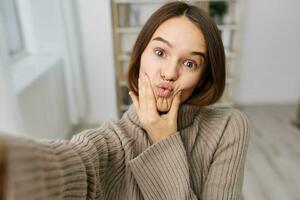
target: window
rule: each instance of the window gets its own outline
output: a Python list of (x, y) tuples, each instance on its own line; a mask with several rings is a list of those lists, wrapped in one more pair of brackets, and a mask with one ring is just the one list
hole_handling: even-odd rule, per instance
[(2, 0), (0, 5), (1, 7), (1, 12), (3, 20), (3, 24), (5, 39), (9, 56), (11, 58), (16, 56), (24, 51), (25, 49), (23, 34), (19, 16), (18, 8), (15, 0)]

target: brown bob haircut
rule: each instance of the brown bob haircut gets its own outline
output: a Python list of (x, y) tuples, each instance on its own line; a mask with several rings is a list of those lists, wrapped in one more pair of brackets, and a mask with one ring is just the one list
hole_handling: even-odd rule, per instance
[(138, 94), (138, 81), (140, 66), (141, 55), (147, 46), (157, 28), (164, 22), (169, 19), (175, 17), (185, 16), (201, 30), (205, 39), (207, 48), (205, 66), (200, 82), (191, 95), (186, 101), (186, 103), (194, 105), (205, 106), (213, 104), (221, 98), (224, 91), (226, 78), (225, 61), (225, 53), (219, 30), (218, 30), (217, 26), (207, 13), (199, 8), (199, 7), (182, 2), (177, 1), (165, 4), (156, 11), (152, 15), (147, 21), (140, 32), (134, 45), (131, 55), (127, 77), (129, 85), (129, 89), (137, 94)]

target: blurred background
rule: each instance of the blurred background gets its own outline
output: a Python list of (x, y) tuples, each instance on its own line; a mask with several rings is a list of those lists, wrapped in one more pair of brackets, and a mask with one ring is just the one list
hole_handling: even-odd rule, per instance
[[(140, 29), (149, 16), (166, 1), (160, 0), (63, 0), (0, 0), (0, 130), (22, 136), (51, 139), (68, 138), (84, 129), (96, 127), (106, 120), (118, 120), (131, 104), (125, 78), (132, 46)], [(226, 107), (235, 107), (246, 113), (250, 120), (251, 137), (246, 164), (243, 194), (244, 199), (255, 200), (265, 199), (296, 200), (300, 199), (300, 121), (300, 21), (300, 0), (294, 0), (230, 0), (224, 1), (214, 0), (188, 1), (208, 11), (217, 24), (223, 39), (226, 55), (227, 78), (225, 95), (215, 106)]]

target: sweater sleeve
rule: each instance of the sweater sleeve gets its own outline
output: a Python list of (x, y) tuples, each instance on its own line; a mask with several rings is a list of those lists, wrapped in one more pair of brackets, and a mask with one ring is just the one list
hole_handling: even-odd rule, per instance
[(224, 129), (217, 148), (214, 154), (207, 178), (203, 187), (201, 199), (206, 200), (238, 200), (242, 199), (242, 191), (244, 172), (244, 168), (247, 149), (249, 141), (249, 131), (248, 120), (246, 116), (241, 112), (235, 109), (231, 110), (231, 115)]
[(98, 132), (102, 130), (95, 130), (84, 131), (76, 135), (70, 140), (38, 140), (29, 138), (6, 135), (1, 135), (4, 139), (6, 153), (5, 158), (7, 170), (6, 179), (6, 194), (9, 199), (19, 200), (48, 199), (82, 199), (96, 199), (101, 193), (101, 185), (99, 177), (104, 173), (108, 155), (108, 148), (104, 134)]
[(198, 199), (190, 187), (189, 171), (185, 148), (184, 147), (179, 132), (176, 133), (152, 145), (135, 158), (130, 161), (129, 165), (143, 195), (145, 200), (188, 200), (194, 200)]

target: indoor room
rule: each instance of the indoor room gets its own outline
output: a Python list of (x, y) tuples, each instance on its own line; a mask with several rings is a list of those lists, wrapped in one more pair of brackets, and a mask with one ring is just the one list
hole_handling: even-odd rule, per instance
[(193, 0), (181, 1), (159, 0), (1, 0), (0, 5), (0, 191), (10, 199), (53, 199), (73, 198), (78, 199), (149, 199), (258, 200), (300, 200), (300, 87), (300, 22), (300, 0)]

